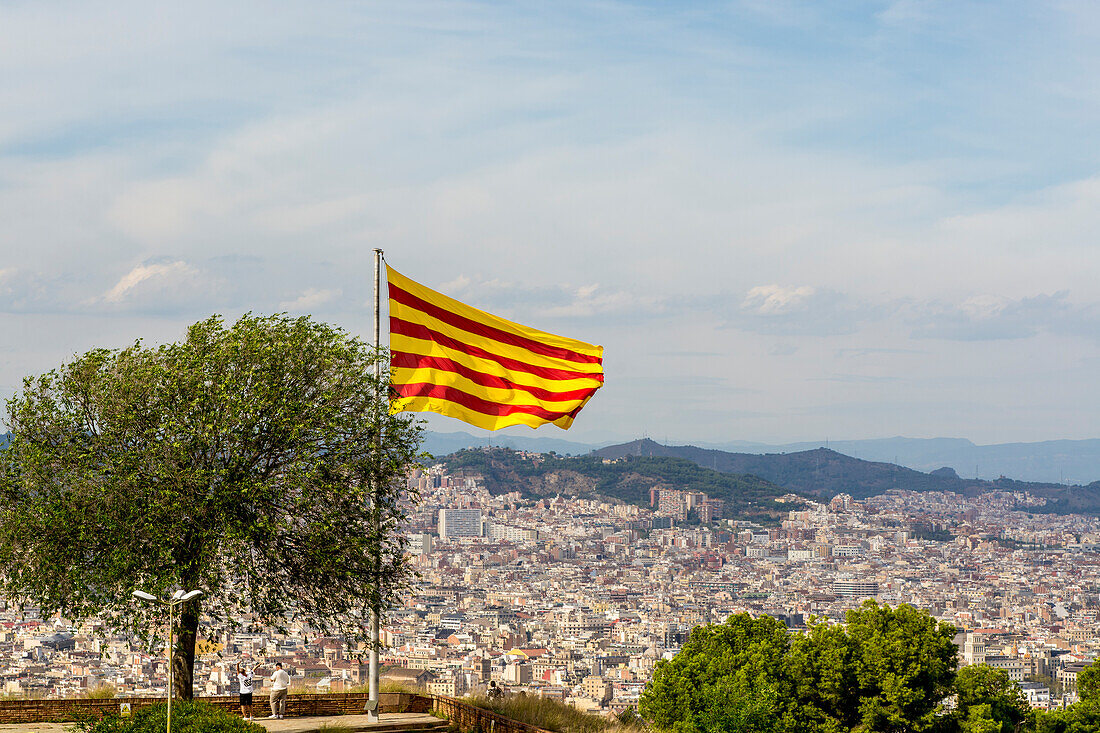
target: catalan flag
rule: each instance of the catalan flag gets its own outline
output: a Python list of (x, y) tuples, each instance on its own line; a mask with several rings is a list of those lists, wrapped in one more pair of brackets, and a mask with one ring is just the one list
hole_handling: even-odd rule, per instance
[(458, 419), (490, 431), (520, 423), (534, 428), (549, 422), (568, 430), (577, 414), (603, 383), (602, 347), (544, 332), (500, 318), (452, 299), (406, 278), (387, 265), (390, 315), (391, 384), (396, 394), (391, 404), (392, 411), (433, 412)]

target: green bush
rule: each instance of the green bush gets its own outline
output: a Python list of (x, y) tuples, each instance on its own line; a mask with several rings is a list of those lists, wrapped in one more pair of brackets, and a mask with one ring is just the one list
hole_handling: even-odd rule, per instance
[[(247, 722), (236, 715), (208, 703), (179, 701), (172, 704), (172, 733), (265, 733), (265, 728), (256, 724)], [(75, 729), (87, 733), (164, 733), (166, 726), (167, 704), (161, 703), (137, 710), (130, 719), (125, 719), (114, 716), (95, 721), (79, 723)]]

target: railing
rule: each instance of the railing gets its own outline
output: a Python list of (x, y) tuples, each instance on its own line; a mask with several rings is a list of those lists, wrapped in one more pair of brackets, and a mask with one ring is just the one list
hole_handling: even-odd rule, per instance
[(432, 712), (447, 718), (463, 733), (551, 733), (550, 731), (517, 721), (452, 697), (432, 695)]

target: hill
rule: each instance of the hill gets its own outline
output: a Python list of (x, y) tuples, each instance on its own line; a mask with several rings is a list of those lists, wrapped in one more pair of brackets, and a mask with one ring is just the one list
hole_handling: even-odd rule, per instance
[(866, 461), (823, 448), (788, 453), (770, 454), (735, 453), (692, 446), (666, 446), (647, 439), (595, 450), (593, 455), (613, 460), (624, 456), (682, 458), (715, 471), (737, 474), (752, 474), (791, 491), (828, 498), (839, 493), (847, 493), (857, 498), (872, 496), (891, 489), (922, 491), (950, 491), (971, 495), (992, 491), (1026, 491), (1048, 499), (1047, 511), (1060, 513), (1073, 512), (1100, 514), (1100, 481), (1084, 486), (1018, 481), (1001, 477), (993, 481), (960, 478), (953, 469), (943, 468), (927, 473), (884, 462)]
[[(978, 445), (966, 439), (954, 438), (921, 439), (894, 437), (882, 439), (831, 441), (825, 446), (847, 455), (874, 462), (889, 462), (926, 472), (945, 466), (955, 467), (961, 474), (975, 477), (1008, 476), (1019, 480), (1032, 482), (1085, 483), (1100, 478), (1100, 440), (1057, 440), (1037, 442)], [(808, 442), (773, 445), (744, 442), (701, 444), (705, 448), (744, 453), (792, 453), (823, 447), (821, 442)]]
[[(867, 440), (841, 440), (776, 444), (742, 441), (696, 443), (700, 448), (747, 454), (791, 454), (826, 447), (845, 455), (873, 462), (895, 464), (922, 472), (931, 472), (942, 467), (952, 467), (961, 475), (974, 478), (1004, 476), (1028, 482), (1071, 484), (1085, 484), (1100, 478), (1100, 440), (1059, 440), (1039, 442), (979, 445), (963, 438), (935, 438), (923, 439), (895, 437)], [(424, 449), (438, 457), (466, 448), (500, 446), (543, 453), (554, 451), (560, 454), (584, 455), (592, 450), (622, 442), (613, 440), (580, 442), (536, 435), (505, 433), (484, 433), (473, 435), (467, 432), (440, 432), (426, 431)]]
[(726, 502), (726, 516), (772, 519), (792, 506), (774, 500), (790, 492), (760, 478), (710, 470), (684, 458), (657, 456), (626, 456), (613, 460), (594, 455), (574, 457), (545, 454), (522, 453), (506, 448), (486, 448), (460, 451), (440, 459), (451, 474), (479, 476), (493, 495), (516, 491), (526, 498), (539, 498), (561, 494), (583, 497), (604, 498), (642, 506), (649, 505), (650, 489), (661, 488), (703, 492), (709, 496)]
[(939, 475), (935, 476), (892, 464), (864, 461), (824, 448), (786, 454), (766, 454), (734, 453), (691, 446), (666, 446), (647, 439), (598, 449), (593, 454), (602, 458), (616, 458), (624, 456), (659, 456), (685, 459), (719, 472), (757, 475), (787, 489), (819, 496), (829, 497), (844, 492), (858, 498), (878, 494), (893, 488), (917, 490), (941, 490), (961, 491), (965, 486), (961, 480)]

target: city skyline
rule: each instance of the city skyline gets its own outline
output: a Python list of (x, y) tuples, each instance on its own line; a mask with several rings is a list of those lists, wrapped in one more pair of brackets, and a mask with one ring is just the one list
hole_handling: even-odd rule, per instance
[[(677, 441), (862, 439), (892, 436), (968, 438), (979, 443), (1097, 438), (1100, 251), (1093, 244), (1099, 208), (1096, 78), (1100, 13), (1088, 3), (981, 5), (904, 0), (837, 7), (806, 3), (702, 3), (688, 8), (629, 3), (533, 5), (407, 3), (370, 6), (159, 4), (7, 5), (0, 12), (10, 40), (0, 50), (8, 114), (0, 125), (0, 213), (7, 225), (0, 279), (0, 397), (11, 396), (25, 375), (41, 373), (86, 349), (179, 339), (187, 325), (212, 313), (308, 313), (362, 335), (370, 335), (371, 249), (380, 246), (395, 267), (435, 289), (508, 318), (605, 346), (607, 382), (568, 432), (540, 430), (539, 435), (583, 440), (646, 435)], [(460, 423), (431, 418), (433, 430), (466, 430)]]
[[(815, 501), (788, 494), (777, 497), (776, 514), (764, 523), (718, 516), (732, 507), (703, 493), (654, 485), (626, 503), (600, 495), (532, 494), (522, 484), (505, 493), (494, 492), (467, 466), (454, 473), (443, 464), (410, 473), (407, 485), (421, 495), (404, 528), (419, 582), (387, 613), (382, 636), (388, 678), (447, 696), (483, 693), (490, 683), (565, 702), (598, 715), (614, 714), (635, 706), (658, 661), (679, 651), (692, 628), (745, 613), (779, 619), (794, 637), (807, 631), (807, 622), (840, 623), (869, 597), (895, 608), (907, 603), (954, 627), (959, 666), (984, 664), (1003, 671), (1024, 689), (1033, 708), (1059, 707), (1075, 700), (1075, 675), (1092, 661), (1100, 644), (1096, 550), (1100, 535), (1095, 516), (1038, 512), (1045, 500), (1023, 491), (992, 491), (979, 495), (891, 490), (858, 501), (844, 492)], [(10, 656), (3, 678), (7, 694), (67, 697), (106, 687), (122, 694), (157, 695), (166, 690), (166, 665), (148, 641), (125, 634), (105, 634), (93, 618), (79, 624), (0, 602), (0, 644)], [(197, 660), (196, 693), (221, 696), (234, 690), (230, 670), (236, 658), (284, 664), (296, 693), (358, 690), (366, 673), (361, 643), (289, 622), (283, 630), (256, 625), (252, 613), (237, 618), (209, 618), (209, 638)], [(438, 521), (448, 514), (476, 517), (478, 527), (449, 538)], [(527, 453), (522, 460), (539, 461), (546, 457)]]

